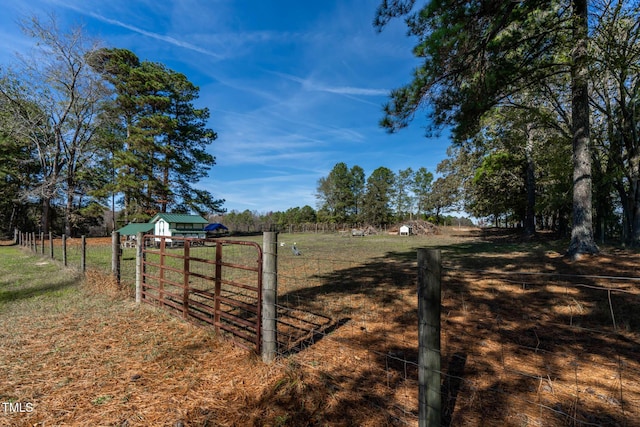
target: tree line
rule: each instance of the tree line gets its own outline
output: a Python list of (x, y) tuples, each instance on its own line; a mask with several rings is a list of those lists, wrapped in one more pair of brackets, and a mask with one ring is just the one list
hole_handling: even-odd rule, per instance
[(421, 111), (427, 115), (434, 131), (446, 125), (453, 130), (453, 142), (448, 157), (437, 168), (457, 188), (465, 209), (475, 216), (520, 223), (530, 235), (543, 225), (571, 232), (568, 255), (599, 253), (596, 236), (620, 237), (636, 246), (640, 243), (640, 3), (636, 0), (534, 0), (525, 2), (384, 0), (379, 4), (374, 23), (380, 31), (392, 20), (403, 18), (409, 34), (417, 39), (413, 52), (421, 62), (408, 84), (392, 91), (380, 124), (391, 132), (401, 130)]
[(11, 66), (3, 66), (0, 71), (0, 221), (4, 230), (9, 233), (15, 227), (34, 230), (63, 232), (72, 235), (102, 221), (106, 209), (112, 210), (111, 227), (116, 228), (116, 205), (122, 224), (134, 221), (146, 221), (158, 212), (196, 212), (204, 214), (221, 211), (223, 201), (194, 186), (216, 162), (207, 149), (218, 135), (207, 127), (209, 109), (194, 106), (200, 91), (187, 77), (158, 63), (140, 60), (134, 53), (125, 49), (105, 48), (88, 38), (80, 27), (67, 32), (59, 30), (54, 17), (44, 23), (35, 17), (22, 22), (22, 30), (36, 41), (36, 48)]
[[(319, 233), (345, 231), (354, 228), (364, 228), (365, 223), (350, 222), (336, 222), (325, 216), (319, 211), (308, 205), (290, 208), (285, 211), (263, 212), (248, 210), (241, 211), (232, 210), (223, 214), (209, 216), (210, 221), (223, 223), (233, 234), (252, 233), (267, 231), (290, 232), (314, 232)], [(440, 214), (438, 225), (447, 226), (474, 226), (469, 218), (456, 216), (448, 214)], [(379, 226), (378, 230), (390, 229), (396, 223)], [(436, 222), (435, 217), (428, 217), (429, 222)], [(399, 219), (398, 223), (404, 221)]]
[(456, 202), (455, 197), (457, 193), (454, 188), (447, 187), (446, 179), (438, 178), (434, 183), (434, 175), (423, 166), (415, 171), (411, 168), (402, 169), (395, 172), (386, 167), (378, 167), (367, 178), (362, 167), (355, 165), (350, 168), (342, 161), (335, 165), (327, 176), (319, 179), (316, 194), (319, 208), (317, 215), (320, 222), (347, 223), (362, 223), (375, 226), (384, 226), (410, 218), (428, 219), (437, 224), (442, 223), (442, 213), (455, 208)]
[(265, 212), (245, 210), (241, 212), (235, 210), (212, 218), (213, 221), (222, 222), (236, 232), (254, 232), (266, 230), (316, 232), (336, 231), (357, 227), (371, 226), (381, 229), (412, 219), (426, 220), (437, 225), (473, 225), (470, 219), (445, 214), (459, 206), (458, 193), (457, 189), (449, 185), (450, 181), (443, 178), (434, 179), (434, 175), (423, 167), (415, 171), (411, 167), (394, 172), (386, 167), (377, 167), (368, 178), (363, 168), (357, 165), (350, 167), (345, 162), (337, 162), (328, 174), (318, 180), (316, 192), (317, 210), (308, 205), (290, 208), (285, 211)]

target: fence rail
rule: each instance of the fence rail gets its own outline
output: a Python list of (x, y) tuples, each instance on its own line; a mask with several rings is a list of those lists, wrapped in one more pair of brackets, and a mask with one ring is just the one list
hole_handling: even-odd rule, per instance
[(88, 239), (84, 236), (71, 238), (67, 236), (41, 233), (15, 231), (15, 242), (21, 246), (30, 248), (33, 252), (59, 262), (66, 267), (74, 268), (81, 272), (96, 271), (113, 276), (119, 286), (133, 288), (136, 276), (136, 270), (135, 266), (136, 256), (135, 246), (125, 246), (126, 239), (121, 241), (119, 233), (115, 233), (110, 237)]
[(262, 270), (262, 249), (258, 244), (251, 242), (227, 240), (199, 239), (146, 235), (140, 237), (142, 260), (142, 278), (140, 286), (140, 301), (163, 307), (187, 320), (202, 322), (213, 326), (217, 333), (224, 331), (230, 334), (239, 345), (260, 352), (261, 346)]

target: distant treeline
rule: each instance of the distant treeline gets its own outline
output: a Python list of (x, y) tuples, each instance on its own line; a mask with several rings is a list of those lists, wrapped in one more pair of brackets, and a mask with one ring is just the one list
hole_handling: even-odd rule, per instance
[[(411, 219), (408, 215), (406, 218), (396, 218), (397, 222), (386, 224), (380, 224), (374, 225), (366, 223), (348, 222), (322, 221), (316, 210), (309, 206), (291, 208), (284, 212), (273, 212), (263, 213), (247, 210), (241, 212), (233, 210), (227, 214), (213, 215), (209, 217), (210, 222), (219, 222), (227, 226), (232, 233), (248, 233), (266, 231), (293, 232), (335, 232), (357, 228), (363, 228), (371, 225), (381, 230), (389, 229), (393, 224), (399, 224), (403, 221)], [(472, 220), (468, 218), (446, 215), (440, 217), (439, 225), (474, 226)], [(435, 218), (422, 216), (420, 218), (436, 224)]]

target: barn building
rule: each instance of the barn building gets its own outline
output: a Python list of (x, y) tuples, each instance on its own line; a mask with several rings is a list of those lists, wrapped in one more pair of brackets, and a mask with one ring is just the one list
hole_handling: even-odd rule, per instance
[(154, 225), (154, 234), (158, 236), (167, 236), (206, 238), (205, 227), (209, 222), (198, 215), (163, 213), (158, 213), (148, 222)]

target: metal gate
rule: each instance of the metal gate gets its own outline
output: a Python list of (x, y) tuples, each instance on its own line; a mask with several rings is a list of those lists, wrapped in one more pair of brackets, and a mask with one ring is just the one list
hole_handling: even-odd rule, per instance
[(262, 272), (262, 250), (259, 244), (253, 242), (210, 239), (203, 239), (145, 235), (143, 244), (142, 301), (161, 307), (176, 315), (199, 324), (212, 325), (217, 333), (229, 334), (236, 343), (246, 348), (260, 352), (261, 340)]

